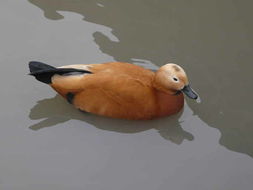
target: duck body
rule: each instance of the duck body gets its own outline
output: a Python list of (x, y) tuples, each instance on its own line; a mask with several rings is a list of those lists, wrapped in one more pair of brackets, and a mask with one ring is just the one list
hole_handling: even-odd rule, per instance
[[(176, 93), (172, 89), (167, 89), (161, 80), (163, 80), (162, 75), (157, 78), (157, 73), (133, 64), (118, 62), (113, 62), (101, 64), (77, 65), (71, 65), (55, 68), (56, 71), (51, 71), (49, 76), (43, 76), (40, 80), (41, 74), (47, 75), (50, 68), (47, 69), (43, 68), (45, 72), (40, 68), (42, 63), (34, 62), (30, 62), (30, 74), (34, 76), (43, 83), (44, 78), (48, 79), (45, 83), (49, 84), (52, 88), (77, 108), (83, 111), (114, 118), (129, 119), (140, 120), (151, 119), (159, 117), (172, 115), (180, 111), (184, 104), (184, 97), (182, 92)], [(45, 67), (46, 63), (42, 66)]]

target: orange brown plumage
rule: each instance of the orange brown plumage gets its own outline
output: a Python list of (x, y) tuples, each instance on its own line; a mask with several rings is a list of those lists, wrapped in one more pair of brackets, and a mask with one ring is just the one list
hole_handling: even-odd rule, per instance
[[(167, 116), (178, 112), (182, 109), (184, 102), (184, 98), (181, 92), (185, 86), (188, 86), (188, 80), (183, 70), (178, 66), (173, 64), (162, 67), (156, 72), (151, 71), (135, 65), (127, 63), (115, 62), (110, 63), (83, 65), (72, 65), (60, 67), (57, 69), (77, 69), (78, 71), (83, 70), (90, 72), (89, 74), (83, 73), (70, 73), (69, 75), (61, 74), (55, 74), (51, 77), (50, 86), (66, 99), (69, 92), (73, 97), (72, 104), (77, 108), (84, 111), (108, 117), (128, 119), (151, 119), (163, 116)], [(177, 82), (170, 78), (170, 75), (173, 75), (174, 79), (177, 78)]]

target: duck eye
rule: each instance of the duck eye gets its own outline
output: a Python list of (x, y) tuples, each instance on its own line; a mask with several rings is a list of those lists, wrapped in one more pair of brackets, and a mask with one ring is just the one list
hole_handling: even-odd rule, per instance
[(179, 78), (174, 77), (173, 76), (173, 80), (176, 82), (180, 81), (177, 79)]

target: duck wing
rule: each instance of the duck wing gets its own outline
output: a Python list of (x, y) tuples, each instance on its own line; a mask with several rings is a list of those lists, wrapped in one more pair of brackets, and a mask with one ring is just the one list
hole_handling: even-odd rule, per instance
[(150, 112), (155, 103), (154, 89), (152, 87), (152, 81), (154, 73), (140, 67), (131, 64), (119, 63), (108, 63), (106, 64), (78, 65), (73, 65), (61, 67), (62, 68), (88, 69), (93, 74), (86, 74), (66, 76), (62, 75), (56, 75), (52, 78), (52, 82), (51, 86), (59, 93), (78, 108), (82, 110), (102, 115), (106, 115), (111, 117), (132, 118), (144, 113)]

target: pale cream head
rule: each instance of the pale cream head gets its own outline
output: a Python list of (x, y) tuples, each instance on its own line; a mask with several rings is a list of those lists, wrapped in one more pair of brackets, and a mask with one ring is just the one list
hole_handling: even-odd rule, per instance
[(163, 66), (156, 72), (154, 81), (155, 83), (155, 87), (160, 90), (164, 91), (164, 92), (172, 94), (176, 94), (181, 91), (191, 98), (195, 99), (197, 98), (197, 94), (190, 88), (188, 78), (183, 68), (176, 64), (172, 63), (169, 63)]
[(156, 74), (157, 82), (159, 82), (163, 88), (167, 89), (173, 93), (176, 91), (182, 90), (186, 84), (187, 85), (189, 84), (188, 79), (184, 70), (179, 66), (173, 63), (169, 63), (161, 67), (160, 68), (157, 72)]

